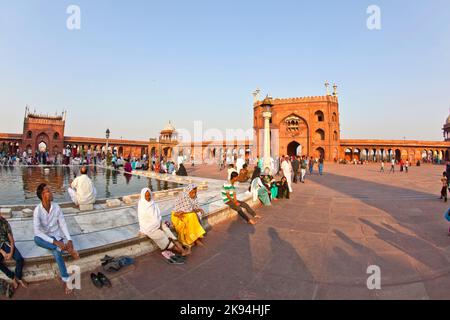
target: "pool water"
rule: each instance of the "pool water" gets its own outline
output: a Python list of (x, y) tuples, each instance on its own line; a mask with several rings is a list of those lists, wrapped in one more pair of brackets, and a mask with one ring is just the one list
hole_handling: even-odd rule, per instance
[[(70, 183), (75, 177), (80, 175), (79, 171), (80, 167), (74, 166), (40, 167), (4, 167), (0, 166), (0, 205), (29, 205), (38, 204), (39, 200), (36, 195), (37, 186), (41, 183), (48, 184), (53, 193), (54, 201), (59, 202), (70, 202), (70, 198), (67, 192)], [(92, 179), (97, 191), (97, 199), (114, 198), (127, 195), (140, 193), (141, 189), (148, 186), (152, 191), (158, 191), (176, 188), (181, 186), (180, 184), (133, 175), (126, 175), (119, 171), (97, 167), (90, 167), (88, 170), (88, 176)]]

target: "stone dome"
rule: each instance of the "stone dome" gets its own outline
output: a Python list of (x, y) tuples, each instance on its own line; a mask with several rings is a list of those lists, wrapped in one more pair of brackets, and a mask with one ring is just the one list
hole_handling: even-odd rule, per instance
[(446, 120), (446, 124), (449, 125), (450, 125), (450, 115), (449, 115)]
[(175, 131), (175, 127), (171, 124), (171, 121), (169, 121), (169, 122), (164, 129), (164, 131)]

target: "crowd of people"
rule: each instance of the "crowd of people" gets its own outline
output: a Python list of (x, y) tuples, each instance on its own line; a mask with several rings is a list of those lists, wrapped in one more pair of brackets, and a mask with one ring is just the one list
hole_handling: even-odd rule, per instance
[(293, 191), (292, 186), (293, 183), (305, 183), (307, 170), (309, 169), (309, 173), (313, 174), (315, 165), (317, 164), (319, 174), (323, 176), (324, 163), (323, 158), (316, 159), (303, 156), (283, 156), (275, 160), (271, 157), (270, 162), (270, 167), (264, 167), (264, 159), (258, 156), (255, 160), (256, 165), (251, 173), (248, 169), (249, 162), (244, 160), (242, 157), (237, 159), (235, 163), (228, 164), (227, 182), (222, 189), (222, 198), (224, 203), (234, 210), (249, 224), (256, 224), (257, 215), (247, 204), (236, 199), (236, 183), (250, 182), (249, 191), (252, 195), (254, 201), (259, 200), (264, 206), (270, 206), (273, 201), (277, 201), (281, 199), (289, 199), (290, 195)]
[(72, 148), (67, 148), (62, 151), (64, 152), (50, 155), (48, 151), (37, 151), (33, 154), (24, 151), (23, 153), (7, 153), (4, 151), (0, 152), (0, 165), (5, 166), (16, 166), (21, 165), (25, 166), (40, 165), (94, 165), (111, 166), (117, 169), (125, 166), (126, 163), (129, 162), (133, 170), (148, 170), (149, 166), (148, 156), (144, 154), (140, 157), (119, 155), (116, 150), (107, 153), (89, 149), (86, 151), (83, 150), (79, 152), (71, 149)]

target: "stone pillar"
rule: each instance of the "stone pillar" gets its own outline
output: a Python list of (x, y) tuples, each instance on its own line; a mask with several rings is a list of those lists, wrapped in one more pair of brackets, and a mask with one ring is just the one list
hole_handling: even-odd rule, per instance
[(271, 112), (263, 112), (264, 122), (264, 165), (263, 170), (268, 167), (270, 168), (271, 161), (270, 156), (271, 158), (271, 151), (270, 130), (270, 121), (272, 114)]

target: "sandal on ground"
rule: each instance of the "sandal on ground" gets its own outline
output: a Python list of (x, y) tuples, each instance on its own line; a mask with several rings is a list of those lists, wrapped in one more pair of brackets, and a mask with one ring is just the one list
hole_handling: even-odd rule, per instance
[(107, 263), (102, 263), (103, 270), (107, 271), (108, 272), (116, 272), (120, 270), (121, 268), (121, 266), (119, 262), (117, 261), (111, 260), (113, 261), (105, 262)]
[(100, 260), (103, 262), (107, 262), (113, 260), (114, 258), (107, 255), (105, 255), (105, 257)]
[(103, 287), (103, 283), (102, 282), (99, 278), (95, 273), (91, 273), (90, 277), (92, 282), (97, 288), (101, 288)]
[(180, 256), (176, 255), (175, 254), (172, 258), (171, 256), (171, 260), (181, 263), (183, 263), (183, 265), (186, 261), (185, 257)]
[(117, 260), (121, 267), (123, 267), (135, 264), (135, 260), (130, 257), (126, 256), (122, 256), (118, 258), (117, 259)]
[(97, 275), (97, 279), (101, 282), (102, 285), (108, 287), (109, 289), (112, 285), (111, 282), (103, 273), (99, 272)]

